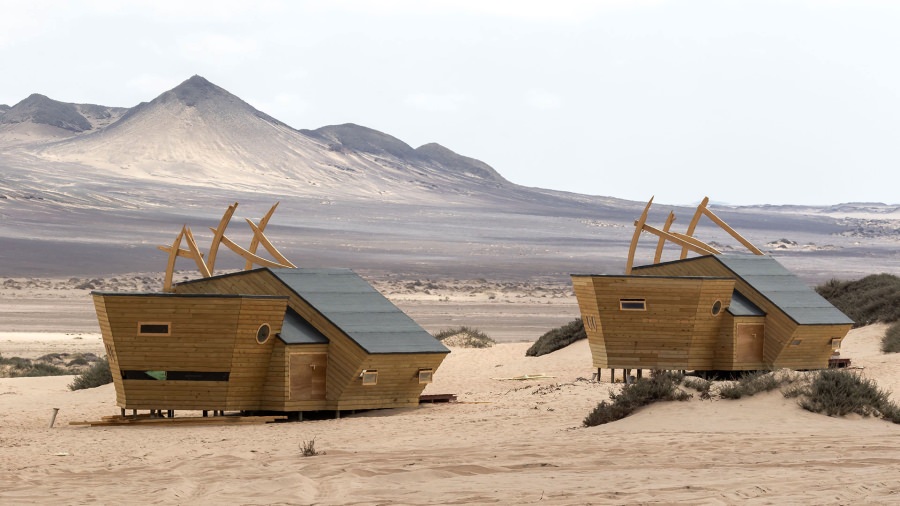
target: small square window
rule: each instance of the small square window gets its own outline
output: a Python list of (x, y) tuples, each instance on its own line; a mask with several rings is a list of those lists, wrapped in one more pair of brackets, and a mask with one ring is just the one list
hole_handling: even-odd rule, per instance
[(646, 311), (646, 303), (645, 299), (620, 299), (620, 310), (627, 311)]
[(366, 386), (377, 385), (378, 371), (376, 370), (363, 370), (361, 374), (362, 384)]
[(831, 341), (831, 346), (833, 350), (838, 350), (841, 348), (841, 344), (842, 340), (841, 338), (833, 338)]
[(418, 384), (425, 384), (432, 383), (433, 377), (433, 369), (420, 369), (418, 372)]

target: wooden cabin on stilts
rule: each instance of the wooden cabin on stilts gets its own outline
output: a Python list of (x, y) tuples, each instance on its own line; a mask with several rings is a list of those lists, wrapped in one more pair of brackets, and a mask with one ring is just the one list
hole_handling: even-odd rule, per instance
[[(807, 369), (827, 369), (831, 356), (839, 351), (841, 342), (854, 322), (772, 258), (766, 255), (730, 227), (708, 208), (708, 197), (701, 202), (684, 234), (670, 231), (675, 216), (671, 212), (661, 230), (646, 224), (652, 198), (635, 224), (624, 275), (572, 274), (572, 280), (599, 379), (603, 369), (610, 369), (613, 382), (618, 369), (626, 380), (633, 369), (640, 377), (642, 370), (719, 371), (771, 370), (776, 368)], [(725, 254), (692, 236), (702, 215), (706, 216), (747, 248), (753, 254)], [(644, 231), (659, 237), (653, 263), (635, 267), (634, 260), (639, 237)], [(681, 247), (680, 260), (661, 262), (663, 247), (668, 242)]]
[[(414, 406), (449, 350), (406, 315), (361, 277), (349, 269), (312, 269), (296, 267), (275, 248), (263, 232), (277, 205), (257, 224), (246, 220), (255, 235), (248, 250), (227, 238), (224, 232), (238, 204), (229, 207), (214, 233), (209, 253), (204, 258), (189, 227), (184, 226), (171, 246), (159, 247), (169, 254), (163, 293), (92, 292), (93, 299), (114, 381), (117, 405), (124, 411), (148, 410), (153, 414), (174, 414), (174, 410), (192, 410), (218, 414), (228, 411), (292, 413), (301, 418), (304, 412), (360, 410)], [(244, 271), (215, 276), (215, 264), (219, 245), (224, 245), (247, 261)], [(173, 284), (174, 269), (177, 257), (192, 258), (201, 274), (199, 279)], [(273, 260), (256, 255), (261, 244)]]

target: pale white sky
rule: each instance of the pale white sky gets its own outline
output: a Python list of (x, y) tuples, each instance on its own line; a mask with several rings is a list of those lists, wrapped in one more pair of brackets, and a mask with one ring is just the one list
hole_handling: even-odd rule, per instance
[(60, 101), (130, 107), (153, 98), (197, 73), (297, 129), (352, 122), (388, 133), (415, 147), (431, 141), (488, 163), (511, 181), (525, 185), (645, 201), (652, 195), (665, 204), (693, 203), (707, 195), (719, 203), (826, 204), (853, 201), (900, 202), (900, 2), (855, 0), (764, 1), (506, 0), (232, 1), (66, 1), (0, 0), (0, 104), (12, 105), (35, 92)]

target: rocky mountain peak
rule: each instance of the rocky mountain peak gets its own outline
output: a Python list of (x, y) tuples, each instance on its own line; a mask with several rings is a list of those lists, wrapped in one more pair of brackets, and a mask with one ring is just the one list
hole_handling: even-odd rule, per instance
[(53, 100), (43, 95), (35, 93), (10, 108), (0, 116), (0, 124), (13, 124), (30, 122), (37, 124), (44, 124), (78, 133), (93, 129), (90, 121), (81, 114), (75, 104), (65, 103)]

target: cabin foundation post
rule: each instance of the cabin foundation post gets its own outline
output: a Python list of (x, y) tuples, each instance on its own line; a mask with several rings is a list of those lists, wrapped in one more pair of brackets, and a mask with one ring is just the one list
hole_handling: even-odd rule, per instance
[(642, 369), (637, 369), (636, 376), (639, 379), (643, 378), (642, 377)]
[(335, 417), (336, 419), (340, 419), (340, 410), (336, 410), (335, 413)]
[(126, 412), (125, 408), (121, 408), (121, 416), (126, 416)]
[(203, 410), (202, 415), (204, 417), (208, 417), (208, 410)]

